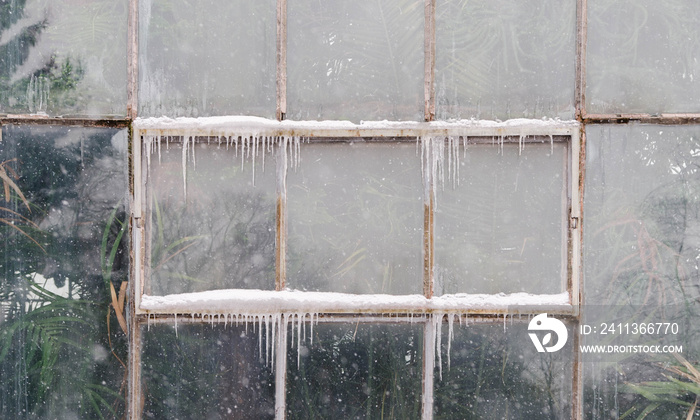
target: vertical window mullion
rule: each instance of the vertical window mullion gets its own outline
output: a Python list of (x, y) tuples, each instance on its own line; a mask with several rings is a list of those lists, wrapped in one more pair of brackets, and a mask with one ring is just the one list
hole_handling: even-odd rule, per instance
[(275, 420), (284, 420), (286, 417), (286, 385), (287, 353), (287, 327), (290, 316), (287, 313), (280, 316), (280, 322), (278, 326), (277, 342), (272, 344), (278, 347), (275, 356)]
[(140, 420), (142, 417), (141, 408), (143, 405), (144, 396), (141, 387), (142, 380), (141, 375), (141, 330), (136, 316), (133, 316), (134, 310), (134, 302), (131, 298), (129, 305), (129, 310), (132, 315), (129, 319), (129, 325), (130, 331), (128, 345), (129, 356), (128, 359), (128, 387), (127, 418), (130, 420)]
[(423, 191), (424, 209), (423, 244), (423, 256), (424, 260), (423, 269), (423, 292), (425, 297), (429, 299), (433, 297), (434, 289), (434, 218), (435, 196), (435, 188), (433, 176), (435, 162), (433, 162), (434, 145), (433, 142), (438, 141), (434, 138), (420, 138), (423, 153), (422, 160), (423, 174), (423, 181), (424, 187)]
[(585, 103), (585, 88), (586, 84), (585, 77), (586, 73), (585, 69), (586, 65), (587, 19), (587, 0), (577, 0), (577, 28), (576, 51), (575, 108), (575, 116), (579, 121), (586, 116)]
[(422, 420), (431, 420), (433, 416), (433, 387), (434, 389), (433, 379), (436, 345), (436, 332), (435, 323), (433, 320), (434, 315), (429, 314), (426, 319), (424, 326), (423, 351), (422, 393)]
[(129, 0), (128, 16), (127, 61), (127, 111), (126, 115), (128, 119), (133, 119), (137, 117), (138, 71), (138, 0)]
[(434, 120), (435, 114), (435, 89), (434, 85), (435, 75), (435, 59), (436, 47), (435, 20), (436, 0), (424, 0), (424, 17), (425, 21), (424, 26), (424, 113), (425, 122)]
[(286, 0), (277, 0), (277, 39), (276, 43), (277, 71), (276, 75), (277, 91), (277, 103), (276, 116), (278, 120), (285, 120), (286, 108), (287, 60), (287, 4)]
[(282, 137), (278, 142), (278, 147), (276, 163), (277, 179), (276, 227), (276, 277), (275, 282), (277, 291), (282, 290), (286, 287), (286, 250), (287, 228), (287, 188), (286, 181), (288, 161), (287, 149), (288, 145), (287, 141)]

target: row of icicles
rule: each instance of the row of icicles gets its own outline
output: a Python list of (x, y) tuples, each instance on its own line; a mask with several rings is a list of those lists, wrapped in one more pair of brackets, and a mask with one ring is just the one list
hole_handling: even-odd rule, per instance
[[(265, 364), (274, 366), (276, 344), (280, 338), (280, 331), (286, 331), (291, 326), (292, 337), (290, 339), (291, 344), (296, 342), (297, 354), (297, 366), (300, 362), (300, 351), (302, 343), (306, 343), (307, 337), (307, 323), (309, 327), (309, 345), (313, 346), (313, 333), (314, 325), (318, 325), (320, 316), (316, 313), (277, 313), (273, 314), (205, 313), (191, 313), (185, 316), (196, 322), (208, 323), (212, 326), (223, 322), (224, 326), (244, 326), (246, 331), (250, 327), (258, 333), (259, 356), (262, 361), (264, 353)], [(438, 362), (440, 377), (442, 379), (442, 329), (445, 318), (447, 319), (448, 330), (447, 355), (447, 365), (449, 370), (451, 362), (450, 358), (452, 342), (454, 338), (454, 326), (457, 321), (461, 327), (469, 325), (467, 314), (453, 313), (434, 313), (430, 314), (409, 314), (408, 319), (411, 324), (430, 322), (433, 333), (433, 345), (426, 345), (426, 357), (431, 357)], [(506, 331), (508, 314), (503, 314), (503, 330)], [(177, 337), (178, 317), (175, 313), (174, 318), (175, 333)], [(151, 318), (156, 316), (148, 314), (148, 327), (150, 330)], [(510, 314), (511, 326), (515, 315)], [(265, 346), (263, 350), (263, 329), (265, 333), (264, 339)], [(528, 319), (533, 316), (528, 315)]]
[[(256, 160), (259, 155), (262, 161), (262, 170), (265, 171), (265, 155), (274, 153), (275, 147), (280, 150), (285, 172), (289, 166), (296, 170), (300, 163), (301, 149), (301, 143), (309, 139), (298, 136), (261, 136), (253, 134), (242, 135), (208, 136), (207, 140), (210, 144), (213, 138), (220, 147), (225, 146), (227, 150), (233, 149), (236, 158), (240, 158), (241, 167), (250, 161), (253, 181), (255, 184)], [(460, 155), (459, 150), (461, 138), (465, 157), (468, 146), (468, 136), (448, 136), (445, 143), (445, 137), (418, 137), (416, 143), (418, 153), (420, 153), (422, 174), (425, 186), (436, 185), (444, 188), (445, 182), (445, 169), (447, 169), (447, 180), (452, 182), (453, 189), (459, 182)], [(187, 192), (187, 166), (190, 161), (196, 171), (195, 143), (197, 136), (193, 135), (181, 135), (182, 153), (183, 186), (185, 197)], [(148, 135), (143, 138), (145, 139), (147, 163), (150, 167), (152, 154), (157, 153), (159, 161), (161, 157), (161, 149), (163, 142), (169, 149), (172, 136)], [(493, 138), (493, 143), (499, 145), (499, 152), (503, 154), (504, 137)], [(519, 140), (519, 154), (523, 151), (525, 135), (520, 135)], [(550, 135), (550, 146), (553, 152), (553, 136)]]

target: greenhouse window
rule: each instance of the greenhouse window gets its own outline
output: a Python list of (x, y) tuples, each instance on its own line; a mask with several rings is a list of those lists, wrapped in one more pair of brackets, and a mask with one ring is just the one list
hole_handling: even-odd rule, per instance
[[(534, 314), (547, 312), (575, 318), (579, 299), (578, 123), (517, 119), (506, 123), (473, 121), (426, 123), (272, 121), (248, 116), (192, 119), (149, 118), (136, 120), (134, 231), (136, 278), (135, 312), (142, 326), (135, 330), (144, 344), (138, 369), (147, 409), (162, 415), (175, 413), (157, 393), (185, 390), (160, 374), (174, 362), (181, 376), (189, 363), (178, 363), (201, 351), (228, 354), (222, 346), (242, 349), (211, 370), (217, 381), (237, 383), (216, 394), (218, 408), (241, 412), (233, 396), (247, 394), (245, 413), (281, 418), (306, 417), (310, 411), (327, 407), (329, 414), (346, 415), (360, 409), (369, 417), (393, 410), (406, 418), (431, 418), (434, 413), (456, 410), (449, 402), (450, 382), (463, 380), (451, 368), (454, 359), (465, 370), (470, 362), (451, 348), (453, 341), (487, 344), (492, 328), (506, 328), (506, 323), (524, 323)], [(193, 349), (169, 351), (165, 360), (154, 356), (168, 340), (192, 343)], [(317, 401), (323, 382), (345, 377), (333, 387), (328, 405)], [(496, 339), (505, 352), (523, 327)], [(557, 359), (565, 371), (573, 373), (570, 352)], [(557, 383), (562, 392), (570, 392), (574, 384)], [(234, 369), (244, 369), (249, 373), (227, 377)], [(455, 326), (473, 324), (467, 334)], [(310, 389), (300, 390), (294, 384), (298, 381)]]

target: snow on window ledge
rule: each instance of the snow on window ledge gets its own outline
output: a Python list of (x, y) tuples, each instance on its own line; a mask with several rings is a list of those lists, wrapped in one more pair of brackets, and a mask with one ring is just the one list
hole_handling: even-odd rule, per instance
[(310, 292), (291, 290), (278, 291), (239, 289), (230, 289), (159, 296), (142, 295), (140, 308), (141, 312), (154, 314), (205, 313), (269, 314), (274, 313), (422, 313), (426, 312), (493, 313), (530, 313), (548, 311), (557, 313), (567, 313), (571, 311), (570, 297), (568, 292), (536, 295), (526, 293), (500, 294), (453, 294), (440, 296), (429, 299), (421, 295), (395, 295), (377, 294), (359, 295), (325, 292)]
[(579, 123), (574, 120), (544, 119), (528, 119), (520, 118), (503, 121), (483, 120), (453, 120), (426, 122), (406, 121), (363, 121), (358, 124), (347, 121), (302, 121), (286, 120), (280, 121), (257, 117), (245, 116), (196, 117), (183, 117), (176, 118), (162, 117), (138, 118), (133, 121), (134, 129), (157, 135), (175, 135), (179, 133), (187, 135), (224, 135), (233, 133), (258, 136), (292, 135), (301, 137), (370, 136), (394, 136), (435, 135), (439, 134), (452, 135), (508, 135), (512, 133), (518, 135), (528, 135), (548, 133), (566, 134), (578, 127)]

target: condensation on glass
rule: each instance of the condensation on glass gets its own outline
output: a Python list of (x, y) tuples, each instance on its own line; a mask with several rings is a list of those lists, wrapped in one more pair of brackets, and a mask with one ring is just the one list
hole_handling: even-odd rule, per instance
[[(506, 325), (455, 325), (452, 331), (442, 330), (441, 365), (435, 367), (434, 418), (527, 419), (568, 419), (571, 415), (572, 393), (573, 351), (560, 351), (552, 353), (538, 353), (530, 343), (526, 323), (517, 318)], [(449, 332), (453, 333), (453, 342), (449, 342)]]
[(608, 113), (677, 113), (700, 112), (700, 86), (698, 82), (700, 75), (700, 3), (692, 0), (670, 0), (662, 2), (647, 0), (636, 1), (588, 0), (588, 33), (586, 73), (587, 78), (586, 101), (586, 112), (595, 114)]
[(496, 138), (493, 144), (470, 144), (465, 151), (461, 145), (454, 152), (459, 156), (453, 170), (458, 172), (454, 180), (438, 190), (435, 221), (436, 293), (485, 293), (489, 294), (527, 292), (536, 294), (559, 293), (566, 290), (567, 266), (566, 252), (567, 222), (568, 149), (566, 143), (547, 139), (543, 142), (499, 145)]
[(168, 137), (160, 140), (151, 154), (147, 180), (150, 215), (149, 231), (150, 279), (146, 293), (156, 295), (193, 292), (216, 289), (275, 289), (276, 181), (276, 160), (269, 151), (260, 152), (255, 158), (250, 157), (251, 150), (243, 148), (243, 141), (211, 137), (199, 137), (192, 143), (192, 137)]
[(127, 356), (127, 338), (110, 309), (110, 283), (116, 292), (125, 291), (129, 273), (128, 228), (127, 129), (7, 125), (2, 127), (2, 141), (0, 145), (0, 175), (4, 193), (0, 205), (0, 330), (0, 412), (3, 418), (98, 418), (113, 415), (120, 417), (126, 412), (120, 389), (127, 371), (122, 362)]
[(555, 117), (569, 119), (574, 118), (575, 43), (576, 1), (484, 1), (438, 0), (436, 8), (436, 115), (438, 119), (461, 118), (494, 119)]
[(300, 166), (288, 174), (288, 211), (289, 219), (287, 283), (291, 288), (313, 291), (328, 291), (350, 293), (416, 294), (422, 292), (422, 250), (423, 206), (420, 160), (414, 143), (386, 143), (370, 144), (360, 141), (335, 144), (302, 144)]
[(126, 0), (55, 1), (30, 0), (5, 2), (0, 10), (0, 106), (1, 112), (8, 114), (31, 114), (98, 116), (124, 116), (126, 112), (127, 80), (127, 4)]
[(241, 418), (274, 419), (275, 401), (274, 371), (271, 362), (259, 350), (267, 348), (263, 337), (249, 325), (224, 325), (183, 324), (179, 325), (163, 325), (141, 326), (145, 336), (141, 358), (142, 369), (141, 386), (144, 391), (143, 417), (149, 419), (200, 418)]
[(319, 2), (303, 0), (288, 2), (288, 75), (287, 79), (288, 117), (297, 120), (348, 120), (356, 122), (363, 120), (423, 120), (423, 2), (414, 0), (404, 2), (364, 0), (352, 2), (334, 1)]
[(696, 397), (670, 385), (675, 379), (673, 368), (684, 369), (683, 361), (688, 360), (692, 365), (698, 353), (697, 305), (700, 249), (700, 125), (673, 126), (631, 124), (622, 126), (592, 125), (587, 128), (587, 168), (585, 204), (585, 293), (587, 301), (599, 305), (596, 315), (602, 321), (616, 320), (621, 325), (648, 322), (678, 322), (680, 334), (661, 334), (641, 336), (641, 344), (670, 344), (683, 346), (678, 359), (666, 353), (655, 358), (640, 354), (617, 355), (616, 364), (596, 363), (602, 355), (592, 354), (584, 356), (584, 408), (587, 418), (600, 419), (608, 417), (610, 412), (629, 413), (636, 416), (653, 403), (631, 387), (651, 383), (667, 389), (666, 397), (651, 412), (655, 418), (685, 417), (689, 408), (678, 401), (693, 401)]
[(274, 118), (276, 104), (276, 9), (274, 1), (268, 0), (254, 2), (239, 0), (225, 2), (210, 0), (192, 2), (180, 0), (169, 2), (145, 0), (139, 2), (139, 116), (145, 116), (198, 117), (218, 115), (250, 115)]
[(308, 339), (298, 342), (291, 340), (288, 347), (286, 400), (287, 406), (287, 419), (331, 418), (386, 418), (419, 419), (421, 412), (422, 373), (423, 359), (422, 324), (408, 325), (339, 323), (335, 324), (319, 324), (313, 328), (313, 343)]

